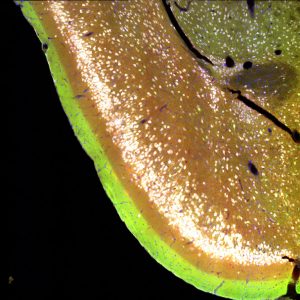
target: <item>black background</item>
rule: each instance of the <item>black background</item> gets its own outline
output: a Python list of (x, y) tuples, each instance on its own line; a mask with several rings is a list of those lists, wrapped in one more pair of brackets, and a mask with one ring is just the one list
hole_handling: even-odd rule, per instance
[(33, 30), (18, 8), (12, 1), (5, 11), (9, 20), (7, 28), (10, 37), (8, 41), (11, 78), (10, 98), (7, 99), (8, 105), (10, 143), (8, 160), (10, 168), (9, 179), (9, 254), (8, 258), (9, 270), (6, 281), (10, 275), (15, 279), (7, 287), (11, 296), (21, 299), (31, 296), (39, 296), (39, 299), (54, 299), (60, 295), (68, 299), (81, 296), (85, 299), (150, 299), (176, 298), (193, 299), (222, 299), (215, 296), (203, 293), (175, 276), (160, 265), (146, 252), (121, 221), (112, 204), (105, 194), (96, 173), (93, 163), (85, 153), (73, 133), (60, 104), (41, 45)]

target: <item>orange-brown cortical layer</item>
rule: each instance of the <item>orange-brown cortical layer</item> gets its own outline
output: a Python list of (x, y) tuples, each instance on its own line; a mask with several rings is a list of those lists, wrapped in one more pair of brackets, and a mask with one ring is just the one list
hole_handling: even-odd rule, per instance
[[(117, 174), (134, 202), (148, 221), (161, 237), (181, 254), (204, 271), (215, 273), (225, 278), (259, 280), (289, 277), (294, 266), (281, 256), (296, 257), (300, 255), (299, 186), (299, 144), (293, 143), (289, 135), (273, 125), (269, 120), (238, 101), (235, 96), (220, 87), (207, 68), (203, 68), (191, 55), (170, 23), (160, 1), (139, 0), (126, 2), (70, 1), (33, 2), (57, 51), (82, 110), (107, 154)], [(250, 161), (258, 169), (258, 175), (253, 174), (249, 168)], [(272, 134), (267, 130), (273, 128)]]

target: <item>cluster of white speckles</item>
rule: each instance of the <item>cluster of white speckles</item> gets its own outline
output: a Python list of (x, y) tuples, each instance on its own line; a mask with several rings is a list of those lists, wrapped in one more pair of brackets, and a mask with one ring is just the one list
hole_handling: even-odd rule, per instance
[[(222, 111), (220, 98), (224, 97), (224, 93), (211, 84), (211, 77), (195, 63), (194, 71), (190, 73), (180, 64), (183, 60), (182, 54), (171, 43), (170, 33), (157, 21), (164, 16), (147, 17), (149, 9), (154, 13), (160, 9), (158, 2), (150, 2), (146, 5), (139, 3), (122, 4), (122, 10), (116, 10), (113, 4), (96, 4), (105, 6), (105, 11), (99, 15), (102, 31), (97, 37), (93, 36), (89, 39), (83, 39), (80, 30), (68, 25), (69, 15), (64, 9), (65, 2), (52, 1), (51, 8), (70, 49), (76, 54), (77, 64), (83, 80), (88, 86), (101, 116), (106, 122), (108, 132), (112, 135), (113, 142), (121, 151), (123, 160), (132, 168), (132, 177), (139, 187), (148, 193), (150, 201), (155, 204), (162, 215), (180, 232), (181, 236), (193, 242), (193, 246), (202, 250), (214, 258), (231, 259), (242, 264), (270, 264), (281, 261), (282, 251), (286, 256), (290, 254), (289, 250), (274, 250), (264, 242), (258, 243), (256, 248), (251, 247), (249, 241), (244, 238), (235, 224), (230, 225), (227, 221), (228, 211), (222, 211), (216, 206), (213, 210), (209, 200), (205, 175), (201, 177), (203, 190), (199, 193), (199, 178), (189, 171), (187, 164), (192, 156), (204, 166), (210, 166), (210, 161), (202, 159), (199, 148), (196, 152), (191, 143), (191, 148), (181, 149), (173, 145), (187, 145), (185, 133), (176, 136), (176, 132), (186, 132), (191, 129), (184, 127), (173, 128), (171, 120), (175, 119), (183, 124), (185, 119), (198, 116), (199, 126), (193, 127), (194, 133), (207, 131), (208, 135), (202, 138), (203, 150), (212, 152), (211, 158), (214, 172), (208, 175), (220, 188), (219, 192), (223, 193), (224, 202), (227, 198), (231, 206), (245, 201), (245, 191), (241, 190), (236, 198), (231, 196), (232, 190), (236, 187), (238, 178), (229, 178), (230, 186), (221, 185), (221, 176), (234, 172), (234, 166), (239, 170), (239, 164), (234, 164), (234, 159), (239, 159), (241, 150), (223, 146), (231, 143), (230, 139), (218, 131), (219, 144), (210, 142), (209, 134), (222, 122), (223, 118), (209, 125), (205, 124), (201, 109), (204, 99), (212, 99), (208, 105), (212, 111)], [(207, 87), (195, 93), (200, 103), (195, 107), (188, 103), (189, 95), (181, 91), (192, 76), (200, 76)], [(119, 24), (118, 31), (105, 20), (106, 11), (115, 9), (115, 24)], [(157, 101), (156, 110), (146, 109), (147, 101)], [(175, 99), (179, 104), (180, 112), (172, 112), (172, 103)], [(165, 107), (159, 101), (162, 94), (170, 105)], [(160, 119), (160, 107), (170, 119)], [(157, 76), (158, 70), (167, 80), (161, 83)], [(145, 112), (149, 113), (142, 129), (139, 122), (145, 117)], [(111, 50), (107, 45), (119, 45), (118, 50)], [(145, 63), (145, 60), (152, 51), (151, 62)], [(140, 11), (140, 17), (133, 14), (133, 9)], [(228, 130), (235, 131), (235, 125)], [(118, 109), (126, 106), (126, 111)], [(240, 221), (250, 222), (240, 217)], [(248, 116), (243, 117), (246, 124)], [(139, 77), (133, 71), (138, 70)], [(139, 33), (141, 38), (134, 38)], [(179, 113), (186, 109), (186, 114)], [(164, 65), (158, 69), (163, 60)], [(132, 106), (136, 111), (130, 111)], [(248, 141), (245, 135), (244, 142)], [(121, 57), (127, 57), (127, 61)]]

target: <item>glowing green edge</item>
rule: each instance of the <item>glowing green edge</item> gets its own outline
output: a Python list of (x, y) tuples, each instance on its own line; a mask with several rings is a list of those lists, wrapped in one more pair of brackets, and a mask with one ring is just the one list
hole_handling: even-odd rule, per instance
[(75, 134), (86, 152), (94, 162), (98, 175), (107, 194), (113, 203), (120, 217), (131, 232), (154, 259), (177, 276), (201, 290), (212, 293), (219, 296), (228, 297), (235, 299), (275, 299), (286, 293), (288, 283), (289, 279), (282, 280), (254, 281), (244, 281), (224, 279), (212, 274), (208, 274), (198, 269), (189, 262), (175, 252), (169, 245), (162, 241), (160, 237), (148, 224), (126, 192), (116, 175), (99, 142), (95, 137), (88, 123), (76, 102), (67, 77), (65, 72), (60, 62), (58, 54), (47, 37), (46, 30), (30, 2), (16, 1), (21, 7), (23, 14), (35, 30), (40, 41), (48, 44), (48, 49), (46, 55), (52, 76), (61, 102), (64, 110), (70, 121)]

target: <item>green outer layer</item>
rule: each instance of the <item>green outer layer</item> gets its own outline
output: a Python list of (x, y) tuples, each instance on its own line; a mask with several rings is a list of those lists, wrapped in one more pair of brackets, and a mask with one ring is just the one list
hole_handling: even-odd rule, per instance
[(47, 37), (46, 30), (30, 2), (16, 1), (21, 5), (23, 14), (35, 30), (41, 42), (49, 45), (46, 55), (47, 59), (63, 108), (71, 123), (74, 131), (82, 146), (86, 152), (94, 162), (100, 179), (107, 194), (113, 203), (119, 215), (132, 233), (155, 260), (179, 277), (201, 290), (225, 297), (229, 297), (233, 299), (275, 299), (286, 293), (286, 289), (289, 279), (281, 280), (270, 280), (262, 282), (252, 281), (226, 280), (215, 275), (206, 273), (198, 269), (189, 262), (175, 252), (169, 245), (162, 241), (159, 235), (148, 225), (147, 221), (139, 212), (133, 201), (129, 197), (112, 168), (101, 145), (94, 135), (88, 123), (76, 102), (65, 72), (59, 58), (58, 54)]

